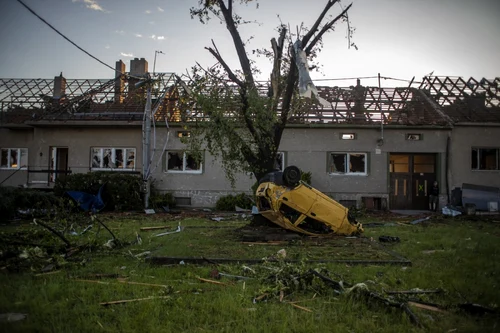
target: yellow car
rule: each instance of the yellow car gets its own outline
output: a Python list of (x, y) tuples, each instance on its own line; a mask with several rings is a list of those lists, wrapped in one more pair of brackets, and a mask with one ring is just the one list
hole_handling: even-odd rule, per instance
[(349, 210), (339, 203), (305, 183), (300, 181), (300, 170), (294, 166), (289, 166), (282, 172), (274, 172), (267, 175), (262, 179), (256, 191), (257, 205), (260, 214), (270, 221), (286, 229), (313, 236), (319, 236), (332, 234), (345, 235), (356, 235), (363, 232), (362, 225), (349, 216)]

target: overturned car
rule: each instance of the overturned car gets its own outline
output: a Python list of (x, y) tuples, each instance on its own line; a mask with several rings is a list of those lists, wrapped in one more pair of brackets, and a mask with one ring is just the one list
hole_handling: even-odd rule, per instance
[(260, 214), (268, 220), (286, 229), (313, 236), (320, 236), (332, 234), (345, 235), (355, 235), (363, 232), (362, 225), (358, 223), (351, 217), (347, 208), (309, 185), (301, 181), (301, 170), (295, 166), (289, 166), (282, 172), (277, 171), (269, 173), (259, 181), (259, 185), (256, 191), (257, 205)]

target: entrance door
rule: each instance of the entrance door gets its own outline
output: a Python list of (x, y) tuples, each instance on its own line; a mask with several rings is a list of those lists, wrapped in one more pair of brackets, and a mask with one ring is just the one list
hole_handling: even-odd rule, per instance
[(390, 209), (407, 209), (424, 210), (428, 209), (428, 201), (427, 192), (428, 188), (436, 178), (436, 154), (390, 154)]
[(57, 178), (63, 180), (66, 175), (65, 171), (69, 170), (68, 169), (68, 147), (50, 147), (50, 170), (52, 171), (49, 175), (49, 182), (55, 182)]

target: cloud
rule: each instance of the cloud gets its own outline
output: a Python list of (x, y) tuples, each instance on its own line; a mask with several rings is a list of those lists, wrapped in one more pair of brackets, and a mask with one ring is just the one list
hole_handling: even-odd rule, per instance
[(146, 10), (145, 13), (147, 14), (151, 14), (151, 10)]
[(164, 40), (165, 38), (165, 36), (158, 36), (157, 39), (160, 40)]
[(72, 0), (73, 3), (78, 2), (82, 2), (85, 4), (86, 8), (97, 11), (108, 12), (102, 8), (98, 3), (97, 0)]
[(144, 37), (140, 34), (136, 34), (138, 33), (134, 34), (135, 37), (141, 38)]
[(150, 36), (150, 38), (155, 40), (156, 38), (156, 34), (155, 36), (154, 34)]
[(115, 30), (114, 32), (121, 35), (124, 35), (125, 31), (121, 30)]
[(150, 21), (149, 23), (150, 25), (154, 25), (155, 23), (155, 21)]
[(110, 49), (110, 47), (111, 46), (107, 45), (106, 44), (105, 49)]
[(157, 7), (158, 11), (160, 12), (164, 12), (164, 9), (160, 8), (162, 7)]
[(121, 52), (120, 55), (124, 57), (133, 57), (135, 56), (131, 53), (127, 53)]

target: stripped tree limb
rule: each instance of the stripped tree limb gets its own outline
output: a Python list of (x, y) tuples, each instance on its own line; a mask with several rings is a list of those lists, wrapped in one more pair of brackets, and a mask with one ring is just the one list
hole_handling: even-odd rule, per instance
[(33, 219), (34, 224), (36, 225), (40, 225), (50, 231), (57, 236), (69, 247), (71, 247), (71, 243), (58, 231), (54, 229), (48, 225), (39, 220), (35, 219)]

